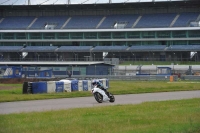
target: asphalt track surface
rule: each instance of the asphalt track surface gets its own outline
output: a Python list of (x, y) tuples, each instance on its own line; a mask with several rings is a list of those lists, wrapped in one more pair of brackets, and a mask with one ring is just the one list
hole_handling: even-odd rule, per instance
[(62, 109), (79, 108), (89, 107), (106, 106), (116, 105), (125, 104), (138, 104), (143, 102), (154, 101), (155, 101), (176, 100), (181, 99), (200, 98), (200, 90), (196, 91), (189, 91), (169, 92), (153, 93), (137, 94), (117, 95), (115, 95), (115, 102), (113, 103), (106, 102), (102, 103), (97, 103), (94, 98), (93, 96), (89, 97), (69, 98), (56, 99), (42, 100), (27, 101), (11, 102), (6, 102), (0, 103), (0, 114), (20, 113), (21, 112), (34, 112), (43, 111), (58, 110)]

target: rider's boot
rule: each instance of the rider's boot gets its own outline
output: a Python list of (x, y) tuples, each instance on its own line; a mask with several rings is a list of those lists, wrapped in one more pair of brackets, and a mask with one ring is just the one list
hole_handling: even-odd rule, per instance
[(107, 96), (110, 97), (110, 96), (109, 92), (105, 89), (103, 89)]
[(107, 88), (106, 90), (102, 85), (100, 88), (101, 89), (105, 92), (108, 97), (110, 97), (110, 95), (108, 91), (107, 92)]

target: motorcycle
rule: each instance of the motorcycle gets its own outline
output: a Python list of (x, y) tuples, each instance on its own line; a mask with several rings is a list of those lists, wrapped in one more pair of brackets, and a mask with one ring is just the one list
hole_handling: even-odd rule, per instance
[(115, 101), (115, 99), (114, 95), (107, 91), (105, 93), (105, 91), (101, 89), (96, 86), (95, 85), (93, 89), (91, 89), (91, 92), (94, 96), (95, 100), (99, 103), (106, 102), (106, 101), (113, 102)]

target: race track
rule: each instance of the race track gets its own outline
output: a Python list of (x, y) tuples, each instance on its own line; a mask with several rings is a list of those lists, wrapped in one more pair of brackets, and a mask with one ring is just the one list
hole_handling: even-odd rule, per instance
[(138, 104), (143, 102), (152, 101), (159, 101), (170, 100), (185, 99), (196, 98), (200, 98), (200, 90), (196, 91), (189, 91), (169, 92), (153, 93), (137, 94), (119, 95), (115, 95), (116, 102), (112, 103), (106, 102), (101, 104), (96, 102), (93, 96), (89, 97), (69, 98), (56, 99), (42, 100), (26, 101), (12, 102), (8, 102), (0, 103), (0, 114), (6, 114), (24, 112), (43, 111), (56, 110), (74, 108), (94, 107), (99, 106), (117, 105), (120, 104)]

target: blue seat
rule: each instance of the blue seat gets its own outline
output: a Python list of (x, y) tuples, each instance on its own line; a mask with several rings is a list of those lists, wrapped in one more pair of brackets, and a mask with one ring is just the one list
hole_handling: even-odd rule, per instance
[(67, 20), (68, 18), (68, 16), (40, 16), (42, 17), (38, 17), (38, 18), (35, 22), (30, 28), (31, 29), (44, 29), (45, 25), (48, 24), (54, 24), (56, 25), (55, 29), (60, 29)]
[(135, 27), (138, 28), (154, 28), (165, 27), (169, 27), (171, 23), (174, 19), (176, 15), (175, 13), (161, 13), (157, 14), (144, 14), (140, 20)]
[(13, 16), (11, 17), (5, 17), (4, 19), (0, 24), (0, 29), (26, 29), (34, 19), (36, 17), (26, 16)]
[(188, 26), (190, 21), (195, 21), (197, 18), (199, 14), (200, 13), (181, 13), (179, 17), (175, 23), (174, 23), (173, 27), (184, 27)]
[(86, 15), (87, 16), (72, 16), (71, 20), (70, 20), (64, 28), (67, 29), (95, 29), (96, 27), (103, 17), (103, 16)]
[(119, 15), (110, 15), (106, 16), (106, 18), (100, 26), (99, 29), (106, 29), (104, 28), (108, 29), (113, 28), (115, 22), (127, 22), (127, 26), (126, 24), (125, 28), (131, 28), (133, 24), (137, 19), (139, 15), (129, 14), (123, 14)]

